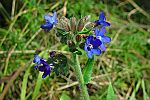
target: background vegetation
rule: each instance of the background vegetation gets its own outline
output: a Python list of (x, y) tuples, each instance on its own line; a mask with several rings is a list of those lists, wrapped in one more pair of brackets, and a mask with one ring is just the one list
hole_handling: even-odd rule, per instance
[[(37, 71), (33, 69), (33, 64), (31, 63), (33, 59), (33, 55), (37, 49), (40, 50), (59, 50), (63, 53), (67, 54), (69, 58), (69, 53), (66, 46), (59, 43), (59, 39), (55, 36), (54, 29), (47, 33), (40, 29), (40, 25), (44, 22), (43, 16), (47, 13), (54, 11), (57, 11), (58, 17), (59, 18), (64, 15), (69, 18), (73, 16), (80, 18), (86, 15), (91, 15), (91, 22), (97, 19), (101, 10), (105, 12), (107, 19), (111, 24), (111, 27), (108, 28), (108, 34), (112, 39), (111, 43), (107, 45), (107, 51), (101, 54), (101, 56), (96, 57), (96, 60), (94, 64), (94, 68), (92, 76), (92, 81), (87, 85), (91, 100), (105, 100), (107, 95), (107, 91), (109, 82), (111, 82), (115, 93), (116, 100), (149, 100), (150, 98), (150, 29), (150, 1), (148, 0), (79, 0), (59, 0), (61, 1), (53, 0), (1, 0), (0, 5), (0, 94), (1, 99), (9, 100), (28, 99), (26, 100), (34, 99), (45, 100), (49, 99), (53, 100), (57, 100), (61, 97), (61, 100), (74, 100), (81, 99), (79, 91), (79, 87), (72, 69), (70, 69), (69, 74), (66, 76), (61, 75), (57, 77), (53, 72), (51, 76), (41, 80), (41, 74)], [(81, 62), (81, 66), (84, 66), (87, 59), (84, 55), (80, 59)]]

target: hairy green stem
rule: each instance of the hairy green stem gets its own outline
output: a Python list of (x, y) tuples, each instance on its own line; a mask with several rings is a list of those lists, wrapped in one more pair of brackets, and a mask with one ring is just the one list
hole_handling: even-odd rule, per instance
[(82, 94), (84, 100), (90, 100), (89, 95), (87, 89), (86, 84), (84, 84), (84, 80), (83, 77), (80, 66), (78, 58), (79, 57), (75, 54), (73, 54), (74, 66), (76, 77), (78, 80), (80, 86), (80, 90)]

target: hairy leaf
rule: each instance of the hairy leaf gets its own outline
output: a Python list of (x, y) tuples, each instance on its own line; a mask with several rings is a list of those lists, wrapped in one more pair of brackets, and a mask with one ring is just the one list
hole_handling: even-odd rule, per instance
[(111, 83), (110, 83), (108, 88), (107, 95), (107, 99), (105, 100), (115, 100), (115, 96), (113, 88)]
[(94, 58), (94, 56), (92, 59), (88, 59), (88, 60), (84, 68), (83, 73), (84, 77), (83, 75), (84, 79), (85, 84), (88, 84), (90, 82), (93, 68)]

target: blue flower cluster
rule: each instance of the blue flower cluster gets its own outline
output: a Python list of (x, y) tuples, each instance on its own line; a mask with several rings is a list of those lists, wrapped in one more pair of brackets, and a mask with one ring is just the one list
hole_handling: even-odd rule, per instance
[[(34, 56), (34, 60), (33, 61), (36, 65), (35, 64), (34, 68), (42, 72), (44, 72), (42, 76), (42, 78), (45, 78), (48, 74), (49, 76), (52, 70), (53, 64), (48, 64), (44, 59), (40, 58), (40, 55), (39, 57), (36, 53)], [(45, 24), (41, 25), (41, 28), (45, 30), (50, 31), (56, 24), (57, 26), (58, 20), (57, 19), (57, 15), (55, 11), (53, 14), (53, 16), (49, 15), (48, 14), (44, 16)]]
[[(64, 25), (64, 29), (62, 26), (63, 29), (58, 30), (60, 28), (57, 28), (57, 33), (61, 33), (57, 35), (60, 35), (62, 40), (62, 41), (66, 41), (67, 44), (71, 46), (69, 46), (70, 51), (79, 55), (83, 54), (77, 49), (80, 43), (83, 44), (84, 49), (86, 52), (89, 59), (93, 58), (93, 55), (100, 55), (102, 51), (105, 51), (106, 49), (105, 44), (111, 41), (111, 38), (107, 36), (105, 36), (106, 31), (105, 27), (110, 26), (110, 22), (106, 22), (106, 18), (104, 14), (104, 12), (100, 12), (100, 14), (99, 19), (94, 22), (94, 26), (92, 24), (92, 27), (87, 32), (89, 33), (93, 27), (94, 27), (94, 35), (89, 35), (88, 37), (86, 33), (85, 38), (86, 38), (85, 43), (85, 45), (83, 42), (81, 43), (82, 40), (80, 36), (79, 30), (75, 30), (77, 31), (75, 32), (72, 30), (71, 34), (68, 34), (65, 29), (66, 25), (66, 23), (71, 25), (75, 27), (79, 27), (79, 28), (83, 29), (83, 27), (85, 27), (86, 20), (88, 24), (87, 17), (85, 17), (79, 20), (79, 21), (80, 24), (74, 24), (76, 23), (75, 19), (70, 21), (72, 21), (72, 23), (66, 22), (66, 20), (61, 19), (63, 23), (61, 24)], [(60, 72), (63, 73), (67, 67), (65, 67), (67, 64), (67, 57), (61, 54), (56, 54), (58, 53), (51, 52), (50, 56), (47, 61), (42, 58), (36, 54), (35, 53), (33, 62), (37, 65), (34, 66), (34, 68), (42, 72), (44, 72), (42, 76), (42, 78), (44, 78), (51, 73), (52, 69), (56, 74)], [(45, 24), (41, 25), (41, 28), (47, 31), (50, 31), (53, 27), (57, 25), (58, 21), (56, 12), (54, 12), (52, 16), (47, 14), (47, 15), (44, 16)], [(82, 32), (81, 33), (84, 34), (84, 31)], [(83, 34), (83, 37), (84, 39), (84, 35)], [(100, 28), (97, 27), (101, 26), (100, 27)], [(70, 26), (69, 29), (71, 29)], [(68, 39), (73, 39), (71, 40)], [(82, 25), (82, 28), (81, 27)], [(80, 37), (77, 37), (78, 36)]]
[[(88, 58), (92, 58), (94, 54), (99, 55), (101, 54), (101, 51), (105, 51), (106, 50), (105, 43), (107, 43), (111, 41), (111, 38), (107, 36), (105, 36), (106, 31), (105, 27), (110, 26), (110, 23), (108, 22), (106, 22), (106, 18), (104, 14), (104, 12), (100, 12), (100, 15), (98, 20), (96, 21), (95, 22), (95, 26), (96, 28), (94, 30), (95, 36), (91, 36), (91, 35), (86, 38), (84, 49), (86, 52), (88, 56)], [(98, 26), (101, 25), (101, 28), (99, 29), (96, 27)]]
[(48, 64), (46, 61), (36, 54), (35, 53), (33, 62), (36, 63), (36, 64), (34, 68), (42, 72), (44, 72), (42, 76), (42, 78), (44, 78), (48, 75), (50, 75), (51, 70), (52, 72), (52, 67), (53, 65), (52, 64)]
[(41, 28), (46, 30), (49, 31), (53, 28), (53, 26), (57, 25), (58, 21), (57, 19), (57, 15), (55, 11), (53, 14), (53, 16), (49, 15), (48, 14), (44, 16), (45, 22), (45, 24), (41, 25)]

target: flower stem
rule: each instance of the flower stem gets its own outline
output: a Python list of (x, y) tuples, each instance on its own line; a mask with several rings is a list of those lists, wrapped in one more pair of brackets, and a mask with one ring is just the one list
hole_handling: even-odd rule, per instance
[(75, 54), (73, 54), (74, 67), (75, 71), (76, 77), (78, 80), (80, 88), (80, 90), (82, 94), (84, 100), (90, 100), (89, 95), (87, 89), (86, 84), (84, 84), (84, 80), (83, 77), (80, 66), (78, 58), (79, 57)]

